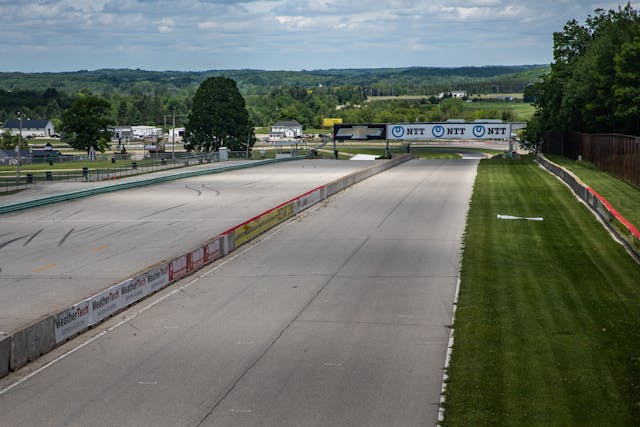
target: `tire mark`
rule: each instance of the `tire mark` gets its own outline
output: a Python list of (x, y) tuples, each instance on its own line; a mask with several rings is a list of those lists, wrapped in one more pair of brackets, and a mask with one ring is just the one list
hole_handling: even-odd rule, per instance
[(218, 196), (220, 195), (220, 191), (217, 190), (208, 186), (205, 184), (203, 184), (202, 187), (208, 190), (212, 191), (216, 193), (216, 196)]
[(167, 211), (181, 207), (187, 204), (188, 203), (183, 203), (169, 208), (158, 211), (148, 215), (143, 216), (139, 218), (136, 218), (139, 220), (151, 217), (152, 216), (157, 215), (161, 213), (167, 212)]
[(23, 235), (25, 236), (18, 237), (8, 241), (1, 243), (0, 244), (0, 249), (1, 249), (8, 245), (12, 243), (28, 237), (30, 236), (28, 235)]
[(80, 210), (79, 210), (68, 215), (61, 218), (59, 219), (61, 220), (65, 220), (83, 211), (81, 208)]
[(201, 191), (188, 185), (185, 185), (185, 188), (189, 189), (196, 192), (197, 193), (196, 197), (199, 197), (202, 193)]
[(61, 240), (58, 244), (58, 246), (61, 246), (71, 234), (74, 230), (74, 228), (71, 228), (71, 229)]
[(23, 246), (27, 246), (33, 239), (41, 233), (44, 229), (42, 228), (36, 232), (25, 242)]
[(136, 223), (118, 230), (111, 233), (105, 235), (104, 237), (107, 237), (119, 234), (132, 228), (138, 227), (143, 225), (151, 223), (151, 221), (144, 221), (146, 222)]

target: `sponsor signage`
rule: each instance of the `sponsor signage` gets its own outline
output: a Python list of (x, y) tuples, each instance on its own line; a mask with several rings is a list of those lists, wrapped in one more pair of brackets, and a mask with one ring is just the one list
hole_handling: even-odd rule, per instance
[(341, 118), (324, 118), (323, 121), (323, 127), (330, 127), (334, 125), (335, 124), (341, 124), (343, 123), (343, 119)]
[(165, 263), (147, 272), (143, 275), (149, 288), (149, 293), (154, 292), (169, 284), (169, 274), (168, 263)]
[(91, 326), (90, 303), (90, 298), (74, 305), (66, 310), (60, 313), (54, 318), (55, 338), (56, 343), (59, 343)]
[(444, 139), (509, 139), (511, 135), (511, 123), (418, 123), (414, 124), (393, 124), (387, 125), (387, 135), (389, 140), (421, 140)]
[(170, 261), (169, 264), (169, 280), (172, 282), (186, 276), (188, 272), (188, 268), (187, 255), (183, 255)]
[(207, 263), (216, 260), (221, 257), (221, 244), (220, 246), (221, 239), (215, 239), (215, 240), (207, 244), (205, 254)]
[(362, 125), (350, 124), (334, 124), (334, 139), (339, 140), (386, 140), (387, 125), (383, 124), (366, 124)]

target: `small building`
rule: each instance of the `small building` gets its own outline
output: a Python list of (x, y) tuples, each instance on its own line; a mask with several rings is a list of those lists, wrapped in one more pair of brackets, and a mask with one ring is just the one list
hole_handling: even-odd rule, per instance
[(126, 142), (130, 142), (133, 137), (133, 132), (131, 126), (115, 126), (111, 128), (112, 132), (112, 140), (117, 141), (120, 143)]
[(3, 132), (8, 132), (14, 135), (18, 135), (21, 133), (23, 137), (52, 137), (55, 133), (55, 128), (53, 124), (50, 120), (14, 119), (8, 119), (3, 126)]
[(279, 121), (274, 124), (271, 129), (269, 136), (271, 138), (298, 138), (302, 137), (302, 132), (303, 128), (301, 124), (294, 120), (289, 121)]

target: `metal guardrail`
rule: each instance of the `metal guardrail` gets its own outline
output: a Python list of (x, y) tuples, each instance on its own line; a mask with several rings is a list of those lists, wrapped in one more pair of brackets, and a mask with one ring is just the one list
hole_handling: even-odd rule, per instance
[[(115, 160), (118, 156), (108, 156), (114, 160), (114, 167), (108, 168), (92, 168), (86, 167), (70, 170), (49, 170), (23, 172), (19, 175), (0, 176), (0, 192), (8, 192), (22, 190), (33, 186), (46, 184), (61, 181), (96, 182), (109, 180), (170, 169), (190, 166), (218, 161), (218, 153), (209, 153), (201, 155), (177, 156), (173, 158), (159, 158), (155, 160), (133, 160), (123, 165), (123, 159)], [(239, 159), (247, 157), (247, 152), (229, 152), (229, 159)]]
[(304, 159), (304, 155), (290, 158), (258, 160), (249, 163), (226, 166), (226, 167), (211, 169), (205, 169), (180, 173), (131, 182), (119, 183), (103, 187), (71, 192), (29, 201), (21, 202), (4, 206), (0, 206), (0, 215), (3, 214), (31, 208), (65, 201), (80, 198), (116, 191), (152, 185), (190, 177), (212, 174), (241, 169), (279, 162)]

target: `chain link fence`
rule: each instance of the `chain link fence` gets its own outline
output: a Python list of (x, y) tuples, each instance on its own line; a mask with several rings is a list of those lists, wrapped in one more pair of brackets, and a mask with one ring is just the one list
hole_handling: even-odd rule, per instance
[[(10, 193), (38, 185), (45, 185), (50, 183), (63, 181), (70, 182), (97, 182), (177, 168), (186, 167), (219, 161), (217, 152), (198, 154), (180, 152), (171, 157), (171, 153), (165, 153), (166, 157), (158, 156), (160, 158), (134, 160), (130, 157), (121, 155), (106, 156), (106, 160), (111, 159), (114, 166), (105, 168), (90, 168), (91, 161), (81, 157), (72, 159), (76, 161), (87, 160), (87, 166), (71, 169), (56, 169), (37, 171), (32, 170), (22, 171), (19, 175), (15, 173), (0, 175), (0, 193)], [(251, 158), (251, 154), (244, 151), (229, 152), (229, 159), (242, 159)], [(50, 165), (69, 160), (62, 157), (54, 161), (45, 159)], [(32, 163), (33, 165), (44, 160), (39, 159)], [(29, 164), (23, 165), (28, 168)]]

